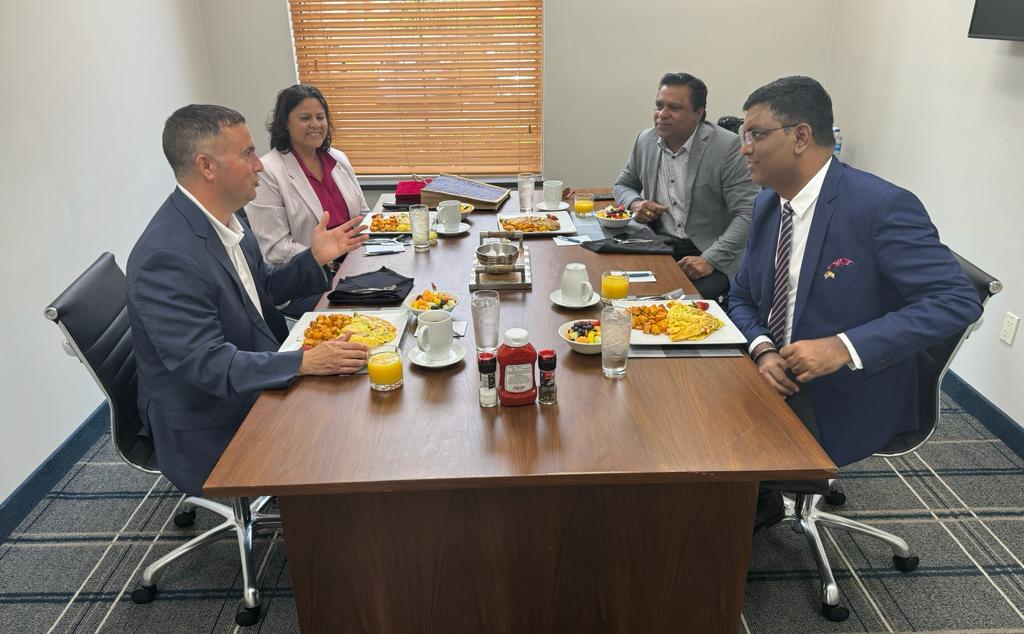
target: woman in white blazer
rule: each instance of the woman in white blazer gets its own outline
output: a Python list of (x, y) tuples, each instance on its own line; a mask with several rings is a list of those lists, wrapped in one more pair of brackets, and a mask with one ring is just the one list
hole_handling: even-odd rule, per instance
[(313, 228), (319, 223), (324, 211), (331, 213), (329, 226), (340, 224), (349, 218), (368, 212), (368, 207), (351, 165), (345, 154), (331, 147), (332, 125), (327, 102), (318, 89), (310, 85), (297, 84), (279, 92), (272, 118), (268, 125), (272, 149), (261, 158), (264, 167), (254, 200), (244, 208), (265, 259), (272, 264), (282, 263), (309, 247)]

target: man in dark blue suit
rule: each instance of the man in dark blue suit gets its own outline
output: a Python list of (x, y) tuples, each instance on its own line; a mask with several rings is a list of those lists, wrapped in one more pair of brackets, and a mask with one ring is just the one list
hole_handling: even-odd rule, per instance
[(755, 90), (744, 104), (745, 118), (741, 133), (741, 152), (746, 158), (754, 182), (765, 187), (755, 200), (748, 244), (729, 297), (729, 315), (751, 343), (749, 351), (764, 379), (787, 400), (838, 466), (848, 464), (878, 451), (897, 433), (918, 427), (917, 351), (968, 326), (982, 315), (978, 298), (950, 251), (943, 245), (921, 202), (911, 193), (873, 175), (845, 165), (833, 158), (832, 101), (820, 83), (807, 77), (785, 77)]
[(163, 134), (163, 148), (179, 185), (156, 213), (131, 252), (127, 268), (127, 298), (138, 376), (139, 409), (145, 426), (153, 438), (160, 470), (183, 492), (199, 495), (204, 481), (262, 390), (288, 386), (298, 375), (351, 373), (365, 366), (367, 347), (342, 339), (306, 351), (276, 352), (288, 331), (276, 306), (288, 300), (326, 291), (330, 285), (322, 266), (358, 246), (366, 239), (357, 235), (360, 216), (328, 232), (326, 213), (314, 232), (311, 249), (274, 268), (264, 263), (256, 239), (245, 230), (234, 213), (254, 198), (261, 164), (243, 116), (220, 106), (192, 105), (179, 109), (167, 120)]

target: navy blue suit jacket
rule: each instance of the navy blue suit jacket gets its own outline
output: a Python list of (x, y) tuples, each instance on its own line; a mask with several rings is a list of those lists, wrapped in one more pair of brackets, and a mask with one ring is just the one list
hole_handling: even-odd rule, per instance
[(206, 215), (178, 188), (159, 209), (132, 250), (127, 266), (127, 300), (137, 366), (139, 410), (144, 424), (152, 436), (161, 472), (180, 489), (190, 494), (200, 494), (203, 483), (262, 389), (286, 387), (295, 379), (303, 352), (276, 352), (287, 333), (285, 322), (274, 305), (328, 289), (327, 277), (308, 250), (275, 268), (263, 261), (256, 238), (247, 232), (240, 243), (257, 287), (263, 317), (255, 310), (219, 237)]
[[(833, 159), (816, 204), (800, 272), (791, 338), (794, 342), (846, 333), (862, 361), (864, 370), (852, 371), (846, 367), (800, 386), (810, 399), (818, 421), (821, 445), (840, 467), (880, 450), (896, 433), (918, 428), (917, 352), (933, 342), (962, 330), (979, 318), (982, 305), (954, 257), (942, 243), (921, 202), (913, 194), (886, 181)], [(768, 334), (767, 323), (773, 295), (774, 261), (780, 221), (780, 199), (778, 193), (766, 188), (755, 200), (747, 249), (729, 296), (729, 315), (749, 340)], [(844, 266), (832, 265), (843, 257), (853, 262)]]

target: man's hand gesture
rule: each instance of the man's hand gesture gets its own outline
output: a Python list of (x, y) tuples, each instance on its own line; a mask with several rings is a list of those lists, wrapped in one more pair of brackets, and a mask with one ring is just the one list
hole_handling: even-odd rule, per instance
[(345, 223), (329, 230), (327, 228), (329, 215), (325, 210), (320, 222), (313, 230), (311, 244), (311, 250), (314, 257), (319, 264), (324, 265), (357, 248), (370, 237), (366, 234), (359, 234), (360, 226), (363, 216), (357, 215)]

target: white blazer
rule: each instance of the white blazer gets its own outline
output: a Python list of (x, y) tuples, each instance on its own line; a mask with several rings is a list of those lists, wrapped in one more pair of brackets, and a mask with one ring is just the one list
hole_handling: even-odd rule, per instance
[[(244, 207), (266, 262), (278, 264), (309, 248), (313, 229), (321, 220), (324, 209), (292, 151), (285, 154), (273, 149), (260, 158), (264, 168), (260, 175), (260, 183), (256, 191), (256, 198)], [(331, 147), (329, 151), (337, 163), (331, 174), (348, 207), (351, 215), (368, 212), (368, 207), (347, 155)]]

